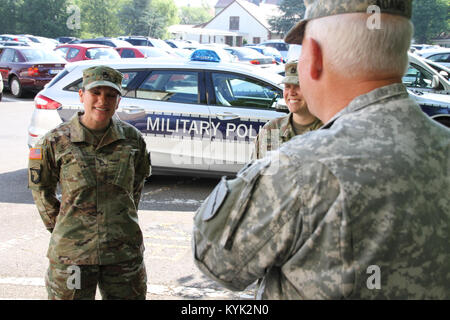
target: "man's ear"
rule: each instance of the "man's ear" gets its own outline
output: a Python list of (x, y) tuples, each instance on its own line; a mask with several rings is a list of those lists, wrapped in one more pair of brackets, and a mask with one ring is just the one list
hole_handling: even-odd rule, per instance
[(309, 43), (308, 48), (310, 51), (310, 55), (311, 59), (310, 68), (309, 72), (312, 79), (317, 80), (321, 77), (323, 68), (323, 53), (320, 44), (315, 40), (311, 38), (308, 39)]

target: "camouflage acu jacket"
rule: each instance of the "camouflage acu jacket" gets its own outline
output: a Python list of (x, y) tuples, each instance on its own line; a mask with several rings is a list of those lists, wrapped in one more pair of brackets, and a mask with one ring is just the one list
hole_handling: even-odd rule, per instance
[(252, 162), (232, 180), (223, 179), (197, 212), (194, 220), (193, 239), (193, 251), (196, 264), (208, 276), (232, 290), (243, 290), (257, 279), (263, 278), (256, 297), (269, 299), (450, 299), (450, 196), (450, 130), (430, 119), (410, 97), (402, 83), (380, 88), (356, 98), (321, 129), (293, 138), (267, 157)]
[[(264, 157), (268, 151), (275, 150), (279, 148), (281, 144), (286, 142), (293, 138), (296, 135), (292, 126), (292, 119), (293, 115), (291, 113), (283, 117), (276, 118), (271, 120), (263, 126), (256, 139), (255, 143), (255, 147), (254, 151), (252, 155), (252, 159), (259, 159)], [(318, 129), (323, 125), (321, 121), (317, 119), (300, 134), (306, 133)]]
[[(30, 154), (29, 167), (29, 185), (39, 212), (46, 227), (52, 232), (48, 254), (50, 260), (58, 263), (79, 265), (112, 264), (142, 256), (144, 250), (142, 234), (138, 223), (137, 210), (145, 178), (149, 175), (150, 162), (145, 143), (140, 133), (133, 127), (119, 120), (114, 119), (99, 144), (95, 147), (94, 136), (81, 125), (78, 113), (68, 122), (62, 124), (45, 135)], [(61, 188), (61, 200), (57, 198), (55, 193), (58, 182)]]

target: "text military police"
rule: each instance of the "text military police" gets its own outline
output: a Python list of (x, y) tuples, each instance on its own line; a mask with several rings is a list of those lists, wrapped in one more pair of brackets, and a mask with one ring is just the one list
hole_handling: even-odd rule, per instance
[(263, 158), (266, 154), (269, 151), (278, 149), (281, 144), (288, 141), (297, 135), (303, 134), (318, 129), (323, 125), (321, 121), (312, 115), (309, 111), (301, 90), (298, 79), (297, 66), (297, 60), (286, 63), (285, 68), (285, 76), (282, 82), (284, 85), (283, 96), (289, 109), (290, 113), (286, 116), (273, 119), (266, 123), (260, 131), (255, 141), (255, 149), (253, 153), (252, 158), (256, 159)]
[[(272, 299), (450, 299), (450, 199), (446, 190), (450, 190), (450, 130), (427, 117), (409, 96), (401, 80), (409, 61), (407, 55), (413, 30), (410, 20), (412, 12), (412, 0), (383, 1), (367, 0), (307, 0), (305, 17), (285, 37), (287, 43), (303, 44), (298, 66), (299, 78), (309, 110), (325, 124), (321, 129), (294, 138), (266, 157), (251, 163), (232, 180), (223, 179), (196, 213), (193, 234), (193, 253), (196, 264), (206, 275), (232, 290), (242, 290), (259, 278), (263, 278), (256, 298)], [(380, 22), (379, 28), (369, 27), (374, 5)]]
[[(48, 250), (49, 268), (46, 277), (46, 283), (49, 299), (94, 299), (97, 285), (104, 299), (146, 299), (146, 271), (143, 259), (143, 236), (138, 223), (137, 211), (144, 182), (150, 171), (150, 161), (144, 140), (137, 129), (113, 117), (120, 101), (122, 73), (105, 66), (94, 66), (83, 71), (83, 89), (79, 90), (80, 100), (84, 106), (84, 112), (79, 112), (68, 122), (60, 125), (45, 135), (36, 146), (30, 150), (29, 163), (29, 187), (46, 228), (52, 233)], [(56, 196), (56, 187), (59, 182), (61, 189), (61, 201)]]

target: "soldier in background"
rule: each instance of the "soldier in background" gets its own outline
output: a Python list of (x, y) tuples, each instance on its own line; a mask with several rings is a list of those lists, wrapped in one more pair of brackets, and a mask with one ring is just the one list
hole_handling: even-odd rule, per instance
[[(257, 293), (257, 298), (270, 299), (450, 299), (450, 197), (450, 130), (429, 118), (409, 96), (401, 80), (408, 64), (408, 52), (413, 30), (410, 20), (412, 12), (412, 0), (383, 1), (369, 0), (307, 0), (305, 17), (286, 36), (286, 42), (303, 45), (298, 67), (299, 79), (309, 110), (325, 124), (321, 129), (293, 138), (263, 159), (253, 161), (232, 180), (223, 179), (196, 213), (193, 232), (193, 253), (196, 264), (202, 272), (231, 290), (242, 290), (259, 278), (263, 278)], [(374, 18), (380, 20), (380, 27), (374, 29), (369, 21)]]
[(309, 132), (318, 129), (323, 125), (322, 122), (311, 114), (308, 109), (299, 84), (297, 69), (297, 61), (290, 61), (285, 66), (285, 76), (283, 80), (284, 86), (283, 96), (290, 112), (288, 115), (273, 119), (266, 123), (257, 136), (255, 143), (255, 149), (252, 158), (257, 159), (263, 158), (267, 152), (278, 149), (282, 143), (287, 142), (295, 136)]
[[(49, 268), (46, 277), (46, 283), (49, 299), (95, 299), (97, 283), (104, 299), (146, 299), (146, 271), (143, 259), (143, 237), (138, 222), (137, 211), (145, 178), (149, 175), (150, 161), (145, 142), (137, 129), (113, 117), (120, 101), (122, 74), (110, 67), (98, 66), (86, 69), (83, 73), (83, 89), (79, 90), (80, 100), (84, 106), (84, 112), (79, 112), (69, 121), (48, 132), (30, 152), (29, 161), (29, 187), (46, 228), (52, 233), (48, 250)], [(56, 196), (56, 187), (59, 182), (62, 194), (60, 201)]]

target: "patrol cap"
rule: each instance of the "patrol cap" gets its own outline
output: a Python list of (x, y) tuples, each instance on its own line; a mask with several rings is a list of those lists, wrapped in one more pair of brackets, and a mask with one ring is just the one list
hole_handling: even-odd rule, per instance
[(302, 44), (304, 33), (307, 22), (311, 20), (328, 16), (350, 13), (367, 13), (369, 6), (378, 6), (380, 13), (385, 13), (402, 16), (410, 19), (412, 15), (412, 0), (304, 0), (306, 11), (303, 19), (294, 26), (288, 33), (285, 38), (285, 43), (298, 44)]
[(287, 63), (286, 62), (285, 69), (285, 76), (282, 82), (283, 83), (288, 84), (299, 85), (299, 81), (297, 69), (298, 60), (294, 60)]
[(87, 90), (100, 86), (107, 86), (112, 88), (118, 91), (120, 95), (122, 94), (121, 90), (121, 86), (123, 75), (118, 71), (112, 68), (105, 66), (95, 66), (85, 69), (83, 72), (83, 82), (82, 86)]

